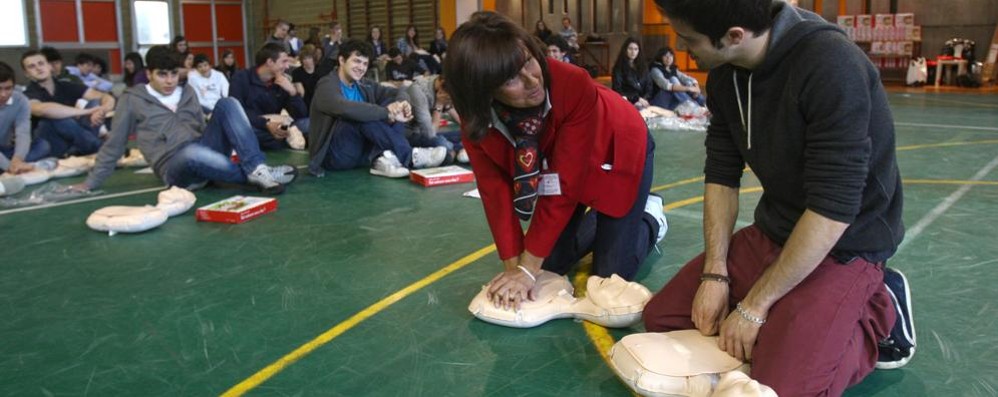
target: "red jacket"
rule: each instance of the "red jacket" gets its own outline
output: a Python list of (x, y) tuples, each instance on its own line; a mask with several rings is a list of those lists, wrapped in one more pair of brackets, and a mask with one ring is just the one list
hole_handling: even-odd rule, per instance
[(501, 259), (516, 257), (525, 249), (538, 257), (547, 257), (577, 206), (583, 204), (609, 216), (622, 217), (632, 208), (643, 172), (646, 155), (647, 127), (636, 108), (620, 95), (592, 80), (585, 70), (568, 64), (547, 59), (550, 79), (548, 83), (551, 107), (540, 141), (540, 150), (548, 165), (548, 171), (559, 174), (561, 196), (539, 196), (527, 235), (523, 235), (519, 218), (514, 214), (512, 180), (514, 169), (514, 147), (502, 133), (493, 127), (480, 142), (473, 142), (465, 135), (463, 141), (470, 158), (490, 228)]

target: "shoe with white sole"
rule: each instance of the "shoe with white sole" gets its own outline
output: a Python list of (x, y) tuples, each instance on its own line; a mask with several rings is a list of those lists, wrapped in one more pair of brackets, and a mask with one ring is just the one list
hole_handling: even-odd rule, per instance
[(386, 151), (374, 161), (370, 170), (370, 174), (392, 178), (404, 178), (409, 176), (409, 169), (405, 168), (391, 151)]
[(412, 148), (412, 167), (416, 169), (437, 167), (443, 163), (447, 156), (447, 148), (439, 146), (438, 147), (426, 148)]

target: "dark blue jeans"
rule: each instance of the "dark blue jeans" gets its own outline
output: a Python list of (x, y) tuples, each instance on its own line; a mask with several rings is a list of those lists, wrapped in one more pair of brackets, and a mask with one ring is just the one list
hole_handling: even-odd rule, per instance
[[(289, 147), (286, 140), (277, 140), (268, 130), (264, 129), (263, 130), (254, 128), (253, 132), (258, 140), (259, 147), (264, 150), (272, 150), (285, 149)], [(294, 121), (292, 125), (297, 126), (307, 138), (310, 124), (310, 119), (306, 117)]]
[[(670, 110), (674, 110), (681, 104), (687, 101), (693, 101), (701, 106), (705, 106), (705, 97), (701, 94), (694, 98), (686, 92), (677, 92), (661, 90), (648, 102), (652, 105)], [(674, 84), (678, 84), (678, 80), (674, 78)]]
[(392, 151), (403, 165), (407, 167), (411, 164), (412, 147), (405, 137), (405, 127), (403, 123), (389, 124), (383, 121), (363, 122), (353, 122), (340, 119), (335, 122), (331, 132), (332, 136), (324, 164), (325, 168), (333, 170), (345, 170), (368, 166), (386, 150)]
[[(223, 98), (217, 102), (211, 118), (199, 140), (193, 141), (180, 149), (169, 158), (161, 171), (161, 176), (167, 185), (186, 187), (208, 181), (215, 181), (242, 184), (246, 182), (246, 175), (252, 172), (256, 167), (264, 162), (264, 158), (247, 117), (237, 100), (230, 98)], [(240, 160), (239, 164), (232, 163), (230, 156), (232, 149), (236, 151)]]
[(545, 260), (542, 269), (563, 275), (571, 271), (582, 258), (590, 252), (593, 252), (593, 274), (604, 278), (614, 274), (631, 281), (654, 246), (657, 236), (659, 225), (653, 217), (645, 212), (645, 206), (650, 190), (653, 175), (655, 142), (649, 133), (644, 170), (635, 201), (630, 211), (621, 218), (615, 218), (598, 212), (594, 210), (586, 212), (586, 206), (579, 205), (557, 241), (551, 253)]
[(40, 119), (35, 132), (37, 137), (48, 142), (50, 149), (50, 155), (56, 157), (62, 157), (66, 155), (86, 155), (96, 153), (99, 149), (103, 142), (99, 139), (98, 134), (100, 126), (92, 126), (89, 117), (81, 117), (77, 118), (53, 119)]
[[(33, 139), (28, 152), (22, 160), (26, 162), (32, 162), (47, 157), (49, 154), (51, 149), (49, 144), (47, 141), (40, 139)], [(4, 146), (0, 145), (0, 153), (1, 153), (10, 160), (13, 156), (15, 150), (15, 146)]]

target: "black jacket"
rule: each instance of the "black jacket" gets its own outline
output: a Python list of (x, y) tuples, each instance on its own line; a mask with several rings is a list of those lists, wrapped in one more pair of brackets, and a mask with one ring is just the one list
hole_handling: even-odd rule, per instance
[(618, 63), (614, 68), (612, 76), (612, 89), (628, 99), (627, 100), (632, 103), (637, 102), (639, 98), (650, 98), (651, 84), (646, 73), (642, 76), (636, 69), (622, 63)]
[(903, 238), (901, 180), (895, 154), (895, 136), (892, 116), (878, 72), (861, 49), (851, 42), (841, 30), (812, 13), (779, 4), (774, 6), (774, 22), (764, 60), (755, 70), (746, 70), (730, 65), (722, 65), (710, 71), (707, 87), (709, 109), (713, 115), (707, 133), (706, 182), (738, 187), (746, 162), (762, 183), (764, 192), (755, 212), (755, 223), (774, 241), (784, 244), (804, 211), (809, 209), (825, 217), (850, 225), (833, 249), (833, 255), (840, 257), (861, 256), (873, 262), (883, 261), (892, 255)]

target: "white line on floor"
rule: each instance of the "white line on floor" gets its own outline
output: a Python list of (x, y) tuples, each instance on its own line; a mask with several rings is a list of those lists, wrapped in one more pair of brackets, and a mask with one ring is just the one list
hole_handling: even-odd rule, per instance
[[(962, 186), (947, 197), (939, 204), (917, 222), (914, 226), (907, 230), (904, 240), (898, 248), (899, 252), (904, 249), (907, 245), (913, 241), (929, 226), (939, 217), (968, 192), (974, 186), (968, 184)], [(998, 167), (998, 156), (976, 173), (970, 180), (973, 181), (980, 181), (991, 172), (994, 168)]]
[(968, 129), (973, 130), (994, 131), (998, 131), (998, 128), (994, 127), (967, 126), (959, 125), (933, 124), (914, 123), (900, 122), (895, 122), (895, 125), (902, 126), (922, 127), (943, 128)]
[(12, 209), (0, 211), (0, 216), (16, 213), (31, 211), (68, 205), (86, 202), (96, 201), (114, 198), (134, 195), (158, 191), (166, 189), (166, 187), (157, 187), (153, 188), (150, 188), (104, 195), (89, 197), (61, 202)]

